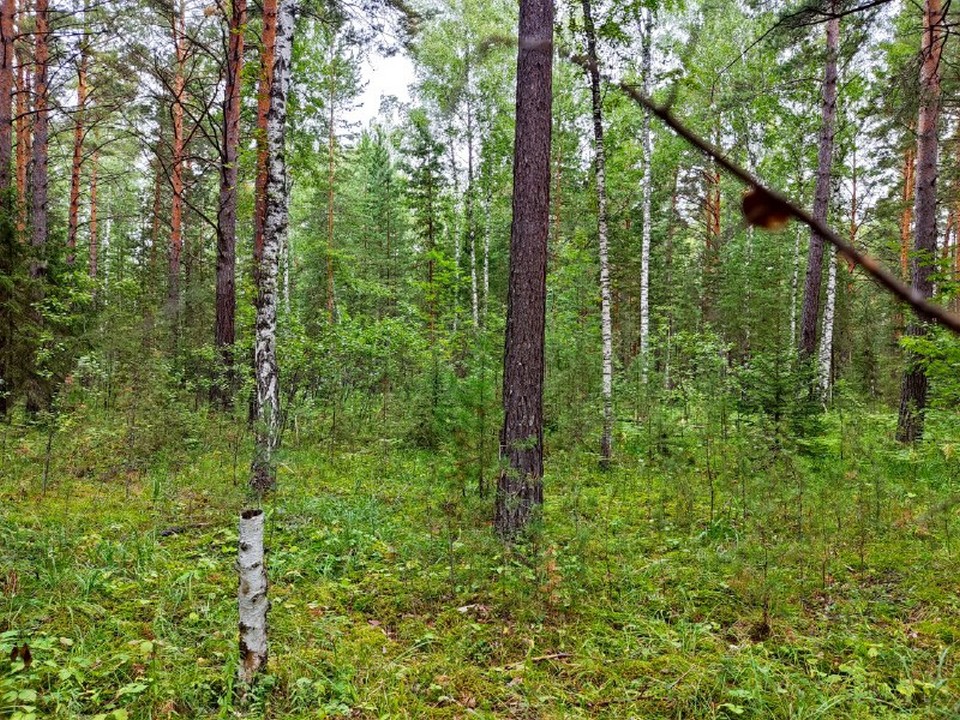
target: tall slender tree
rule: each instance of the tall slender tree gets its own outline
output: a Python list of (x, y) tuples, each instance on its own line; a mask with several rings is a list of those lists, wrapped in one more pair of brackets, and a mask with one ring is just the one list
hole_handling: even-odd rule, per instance
[(600, 282), (601, 312), (603, 421), (600, 446), (601, 466), (609, 466), (612, 452), (613, 405), (612, 397), (613, 357), (611, 319), (611, 298), (608, 244), (608, 217), (606, 183), (606, 164), (599, 62), (595, 29), (590, 0), (581, 0), (587, 55), (590, 66), (589, 72), (591, 95), (592, 121), (594, 138), (594, 172), (598, 214), (598, 239)]
[[(915, 252), (911, 260), (912, 287), (925, 299), (933, 296), (933, 276), (937, 247), (937, 200), (936, 187), (938, 175), (938, 125), (941, 103), (941, 57), (945, 36), (945, 11), (940, 0), (924, 0), (924, 20), (921, 50), (920, 86), (914, 197), (914, 246)], [(900, 442), (914, 442), (922, 438), (928, 387), (926, 370), (915, 355), (907, 354), (908, 365), (902, 380), (897, 435)], [(915, 338), (924, 336), (928, 330), (923, 322), (916, 319), (907, 326), (906, 335)]]
[(74, 131), (68, 216), (68, 225), (67, 244), (68, 250), (67, 263), (73, 266), (79, 223), (79, 205), (81, 185), (81, 175), (84, 156), (85, 122), (85, 115), (88, 91), (89, 35), (87, 24), (89, 11), (89, 2), (86, 1), (83, 10), (83, 27), (79, 40), (79, 55), (77, 65), (77, 102), (74, 114)]
[(276, 334), (279, 257), (288, 230), (287, 173), (285, 150), (285, 128), (287, 112), (287, 99), (290, 85), (295, 13), (293, 0), (280, 0), (277, 10), (276, 34), (266, 127), (267, 171), (262, 253), (257, 272), (255, 343), (255, 373), (257, 400), (257, 420), (255, 430), (255, 447), (251, 470), (251, 488), (260, 495), (275, 487), (276, 473), (274, 454), (279, 442), (280, 418), (279, 373), (276, 350)]
[(497, 487), (495, 525), (501, 537), (512, 538), (527, 526), (533, 512), (543, 502), (543, 396), (547, 244), (550, 216), (550, 158), (552, 123), (552, 73), (554, 8), (552, 0), (520, 0), (519, 18), (514, 155), (513, 218), (511, 227), (503, 387), (504, 418), (500, 439), (500, 453), (503, 464)]
[(235, 285), (237, 205), (238, 153), (240, 135), (240, 119), (244, 37), (246, 22), (246, 0), (232, 0), (227, 8), (225, 85), (223, 104), (223, 120), (220, 174), (220, 189), (217, 222), (216, 315), (215, 322), (215, 341), (225, 381), (219, 390), (220, 401), (227, 404), (232, 396), (233, 346), (235, 342), (235, 322), (236, 294)]
[[(825, 222), (828, 214), (831, 188), (831, 175), (836, 118), (837, 84), (837, 59), (839, 44), (839, 17), (831, 17), (826, 24), (826, 58), (822, 89), (821, 125), (818, 148), (818, 162), (813, 209), (813, 217), (820, 222)], [(816, 333), (819, 316), (824, 248), (824, 239), (818, 234), (812, 231), (810, 239), (802, 309), (800, 320), (799, 354), (804, 359), (811, 358), (816, 348)]]
[(172, 197), (170, 221), (170, 240), (168, 260), (167, 309), (168, 318), (175, 326), (179, 315), (181, 259), (183, 240), (184, 167), (185, 163), (184, 133), (185, 97), (186, 87), (185, 70), (187, 49), (185, 0), (174, 0), (170, 15), (172, 37), (174, 45), (174, 76), (172, 86), (173, 94), (171, 110), (172, 123), (171, 180)]
[(31, 263), (31, 274), (35, 279), (45, 274), (46, 263), (42, 256), (47, 239), (48, 201), (48, 135), (49, 111), (48, 107), (49, 23), (49, 9), (47, 0), (37, 0), (35, 12), (36, 23), (35, 34), (34, 69), (34, 127), (31, 158), (31, 204), (30, 208), (31, 236), (34, 257)]

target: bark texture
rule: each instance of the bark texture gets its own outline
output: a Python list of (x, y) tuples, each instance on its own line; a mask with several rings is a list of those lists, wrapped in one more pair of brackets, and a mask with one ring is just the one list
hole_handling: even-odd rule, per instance
[[(642, 223), (640, 298), (640, 350), (643, 379), (646, 380), (648, 368), (649, 336), (649, 286), (650, 264), (651, 223), (652, 167), (652, 135), (650, 123), (650, 113), (645, 111), (642, 132), (642, 146), (644, 163), (642, 197)], [(644, 16), (641, 59), (642, 84), (644, 96), (650, 97), (652, 64), (651, 55), (652, 16), (650, 9), (644, 9)]]
[(589, 73), (591, 90), (592, 121), (594, 134), (594, 166), (598, 216), (598, 240), (600, 275), (602, 363), (602, 387), (603, 421), (600, 446), (601, 465), (605, 467), (609, 464), (612, 452), (613, 407), (612, 400), (613, 351), (612, 346), (610, 276), (608, 252), (608, 218), (605, 176), (606, 168), (599, 63), (594, 25), (590, 0), (582, 0), (587, 56), (590, 63)]
[(542, 502), (543, 450), (543, 396), (547, 239), (549, 234), (553, 29), (554, 8), (552, 0), (521, 0), (519, 18), (513, 198), (513, 217), (511, 230), (503, 389), (504, 419), (500, 440), (500, 454), (504, 467), (498, 479), (495, 521), (497, 531), (503, 538), (512, 538), (526, 526), (533, 512)]
[(69, 265), (73, 265), (75, 258), (75, 252), (79, 222), (79, 205), (84, 146), (85, 125), (84, 125), (87, 95), (87, 74), (89, 58), (89, 41), (86, 29), (86, 20), (87, 8), (84, 7), (84, 31), (81, 37), (77, 73), (77, 102), (74, 118), (74, 131), (68, 218), (68, 229), (67, 242), (68, 250), (67, 261)]
[(173, 81), (172, 128), (172, 157), (171, 177), (172, 199), (170, 220), (171, 224), (170, 245), (169, 250), (167, 310), (168, 316), (174, 324), (179, 313), (180, 281), (180, 271), (183, 236), (182, 220), (184, 185), (184, 118), (186, 46), (185, 5), (184, 0), (180, 0), (179, 8), (175, 10), (171, 18), (175, 55), (175, 72)]
[[(15, 0), (0, 0), (0, 275), (9, 277), (14, 271), (14, 213), (12, 179), (12, 115), (14, 87), (14, 40)], [(11, 306), (11, 288), (5, 283), (0, 286), (0, 418), (4, 418), (7, 413), (9, 399), (12, 394), (12, 362), (14, 321)]]
[[(818, 148), (818, 163), (813, 210), (813, 218), (824, 223), (828, 213), (831, 187), (831, 174), (836, 118), (837, 76), (837, 55), (839, 39), (839, 18), (831, 18), (826, 25), (826, 60), (822, 90), (822, 116)], [(824, 239), (818, 234), (812, 231), (809, 245), (807, 269), (805, 279), (803, 303), (800, 320), (799, 356), (804, 359), (811, 358), (816, 348), (816, 333), (820, 307), (824, 246)]]
[(274, 64), (277, 23), (278, 0), (264, 0), (262, 4), (263, 22), (260, 53), (260, 70), (257, 107), (257, 171), (255, 188), (254, 237), (253, 257), (255, 274), (258, 270), (263, 250), (263, 230), (266, 207), (266, 191), (268, 166), (267, 127), (271, 96), (271, 88), (274, 76)]
[[(914, 255), (911, 259), (912, 286), (923, 298), (928, 299), (933, 295), (933, 275), (937, 248), (937, 205), (936, 188), (938, 172), (938, 124), (941, 102), (941, 55), (944, 39), (944, 12), (940, 0), (926, 0), (924, 7), (924, 30), (921, 48), (920, 101), (917, 130), (915, 202)], [(907, 355), (907, 368), (902, 379), (897, 438), (900, 442), (914, 442), (922, 438), (928, 387), (927, 373), (914, 355)], [(915, 319), (907, 327), (906, 336), (922, 337), (927, 331), (925, 323)]]
[(251, 488), (260, 495), (273, 488), (276, 482), (276, 470), (273, 456), (279, 442), (280, 405), (276, 343), (279, 256), (288, 228), (288, 214), (286, 184), (285, 140), (286, 107), (290, 81), (294, 24), (294, 8), (291, 0), (281, 0), (277, 13), (277, 24), (266, 138), (268, 160), (262, 254), (257, 274), (258, 288), (256, 304), (255, 351), (255, 372), (257, 403), (257, 419), (255, 431), (255, 448), (251, 471)]
[(19, 8), (18, 31), (21, 35), (20, 42), (15, 43), (15, 55), (17, 64), (16, 81), (16, 119), (15, 123), (16, 139), (16, 159), (17, 217), (16, 229), (18, 237), (22, 237), (27, 225), (27, 176), (30, 154), (32, 117), (28, 110), (32, 82), (31, 63), (24, 39), (24, 19), (29, 11), (27, 0), (22, 0)]
[(238, 156), (244, 38), (243, 34), (246, 23), (246, 0), (232, 0), (227, 25), (227, 52), (223, 115), (223, 142), (220, 172), (220, 189), (217, 224), (216, 312), (215, 325), (215, 340), (226, 386), (220, 388), (220, 399), (226, 405), (232, 396), (233, 380), (233, 347), (235, 340), (236, 291), (235, 286)]
[(32, 148), (31, 197), (30, 215), (31, 223), (31, 243), (34, 253), (34, 257), (31, 263), (31, 275), (36, 279), (44, 274), (46, 265), (42, 256), (47, 237), (48, 183), (48, 109), (49, 13), (47, 0), (37, 0), (35, 13), (36, 19), (34, 65), (34, 124)]
[(239, 613), (239, 680), (242, 686), (249, 686), (260, 672), (265, 670), (268, 658), (268, 629), (267, 616), (269, 608), (268, 591), (268, 581), (265, 561), (264, 538), (264, 515), (261, 509), (241, 511), (239, 526), (237, 570), (239, 575), (238, 605)]

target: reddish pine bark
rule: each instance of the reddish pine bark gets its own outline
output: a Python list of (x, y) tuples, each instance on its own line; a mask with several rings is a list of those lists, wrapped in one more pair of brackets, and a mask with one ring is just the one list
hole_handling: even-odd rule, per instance
[[(941, 95), (941, 54), (945, 35), (943, 31), (945, 13), (939, 0), (926, 0), (924, 8), (924, 28), (921, 48), (920, 101), (917, 130), (916, 171), (914, 215), (915, 219), (914, 238), (915, 254), (910, 263), (913, 287), (925, 300), (933, 296), (932, 275), (935, 269), (937, 245), (937, 206), (936, 187), (938, 172), (938, 125)], [(900, 442), (914, 442), (922, 438), (928, 387), (926, 371), (912, 353), (907, 359), (908, 366), (902, 379), (897, 438)], [(906, 330), (906, 336), (921, 337), (926, 334), (926, 325), (914, 319)]]
[(81, 175), (83, 159), (84, 121), (87, 93), (88, 40), (86, 31), (81, 41), (80, 55), (78, 65), (77, 106), (75, 113), (73, 154), (71, 168), (71, 180), (68, 217), (68, 234), (67, 241), (68, 251), (67, 260), (68, 264), (73, 265), (74, 261), (79, 218), (79, 206)]
[(29, 0), (23, 0), (19, 12), (18, 27), (21, 42), (15, 43), (15, 54), (17, 63), (16, 86), (16, 116), (15, 120), (16, 140), (16, 173), (17, 201), (17, 222), (16, 227), (18, 236), (23, 237), (27, 224), (27, 175), (30, 151), (32, 118), (28, 112), (32, 81), (31, 63), (29, 50), (26, 45), (24, 26), (24, 18), (29, 14)]
[[(839, 18), (833, 17), (826, 23), (826, 46), (827, 56), (822, 87), (822, 116), (818, 149), (818, 165), (812, 217), (821, 222), (825, 222), (828, 214), (831, 188), (831, 176), (836, 116), (837, 80), (837, 58), (839, 43)], [(817, 325), (819, 318), (824, 249), (824, 239), (815, 232), (811, 234), (805, 280), (798, 351), (801, 358), (811, 358), (815, 352)]]
[[(220, 171), (221, 177), (217, 227), (218, 233), (218, 252), (217, 256), (215, 342), (229, 385), (233, 384), (230, 369), (233, 363), (232, 347), (235, 341), (235, 313), (236, 303), (235, 280), (238, 156), (239, 139), (241, 74), (243, 65), (244, 29), (246, 22), (246, 0), (233, 0), (227, 24), (229, 33), (224, 100), (223, 151)], [(232, 393), (229, 387), (223, 389), (220, 400), (227, 402)]]
[(909, 279), (910, 274), (909, 263), (909, 256), (913, 214), (913, 200), (915, 180), (914, 174), (915, 148), (910, 147), (904, 152), (904, 163), (902, 171), (903, 181), (903, 189), (902, 193), (903, 205), (900, 222), (900, 261), (901, 275), (904, 280)]
[(254, 267), (256, 275), (262, 259), (264, 238), (264, 219), (266, 208), (266, 189), (268, 172), (267, 163), (268, 158), (267, 139), (267, 121), (270, 104), (270, 95), (274, 74), (275, 49), (277, 22), (277, 0), (264, 0), (262, 5), (263, 19), (260, 58), (260, 72), (257, 107), (257, 172), (255, 184), (254, 241)]
[(182, 222), (184, 183), (183, 175), (184, 167), (184, 100), (185, 84), (184, 69), (186, 56), (185, 3), (180, 0), (179, 10), (171, 16), (172, 32), (175, 49), (175, 73), (173, 83), (172, 128), (172, 157), (171, 180), (172, 193), (170, 249), (169, 254), (167, 311), (170, 318), (175, 319), (179, 312), (180, 271), (183, 236)]
[(543, 395), (547, 245), (550, 217), (550, 157), (552, 122), (552, 70), (554, 9), (552, 0), (521, 0), (519, 14), (513, 197), (503, 387), (504, 418), (500, 439), (500, 454), (504, 467), (498, 479), (495, 520), (496, 531), (504, 538), (513, 538), (524, 528), (543, 499)]

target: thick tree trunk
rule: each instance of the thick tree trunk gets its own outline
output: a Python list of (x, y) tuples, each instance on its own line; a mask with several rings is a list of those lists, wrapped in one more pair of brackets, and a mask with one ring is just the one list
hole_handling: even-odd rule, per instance
[(543, 396), (547, 241), (549, 232), (553, 31), (554, 8), (552, 0), (521, 0), (519, 17), (513, 198), (503, 388), (504, 419), (500, 440), (500, 455), (504, 465), (498, 480), (495, 521), (497, 532), (504, 538), (513, 538), (527, 525), (535, 508), (542, 503), (543, 449)]
[(831, 252), (830, 256), (826, 296), (818, 354), (818, 385), (821, 399), (828, 401), (830, 395), (835, 311), (836, 299), (836, 279), (837, 265), (835, 252)]
[(220, 173), (220, 188), (217, 223), (217, 240), (215, 341), (225, 383), (217, 392), (223, 405), (229, 404), (233, 394), (234, 378), (233, 369), (233, 346), (235, 342), (236, 280), (236, 244), (238, 153), (240, 130), (240, 94), (242, 83), (244, 36), (246, 21), (246, 0), (232, 0), (227, 26), (227, 52), (223, 115), (223, 143)]
[(900, 263), (901, 275), (904, 280), (908, 280), (910, 276), (909, 256), (912, 233), (913, 210), (915, 183), (914, 171), (915, 159), (915, 147), (908, 147), (904, 154), (904, 164), (902, 169), (903, 185), (902, 195), (903, 205), (900, 221)]
[(266, 191), (268, 171), (267, 126), (267, 119), (270, 107), (271, 89), (274, 76), (274, 63), (277, 26), (277, 16), (278, 0), (263, 0), (262, 7), (263, 21), (260, 54), (260, 67), (257, 109), (257, 172), (255, 184), (254, 241), (253, 255), (254, 275), (259, 271), (264, 243), (263, 231), (266, 208)]
[(46, 263), (42, 256), (47, 237), (48, 197), (48, 103), (49, 20), (47, 0), (36, 0), (36, 19), (34, 65), (34, 133), (32, 146), (31, 201), (31, 243), (34, 255), (31, 265), (31, 275), (36, 279), (45, 273)]
[(259, 674), (266, 669), (268, 657), (268, 629), (267, 616), (269, 608), (267, 575), (264, 544), (264, 512), (258, 508), (241, 512), (239, 524), (237, 569), (239, 576), (238, 605), (239, 613), (239, 651), (240, 661), (238, 671), (240, 686), (249, 686)]
[(601, 467), (609, 466), (612, 450), (613, 407), (612, 396), (613, 356), (612, 345), (610, 277), (608, 251), (608, 219), (605, 174), (606, 170), (599, 63), (596, 44), (596, 35), (592, 16), (590, 0), (582, 0), (587, 53), (590, 66), (589, 72), (591, 89), (592, 121), (594, 133), (594, 165), (598, 215), (598, 235), (600, 278), (602, 361), (602, 387), (603, 421), (600, 446)]
[[(937, 206), (936, 187), (938, 172), (938, 123), (940, 111), (941, 83), (941, 55), (944, 39), (944, 13), (940, 0), (926, 0), (923, 39), (921, 49), (922, 64), (920, 74), (920, 105), (917, 128), (915, 204), (915, 254), (911, 261), (912, 287), (924, 298), (932, 298), (933, 290), (932, 276), (936, 259), (937, 239)], [(927, 374), (916, 356), (908, 355), (908, 365), (902, 380), (897, 439), (902, 442), (914, 442), (922, 438), (928, 386)], [(915, 318), (906, 329), (907, 336), (920, 337), (927, 333), (925, 324)]]
[(288, 230), (288, 217), (285, 148), (286, 105), (290, 82), (294, 25), (294, 9), (292, 0), (281, 0), (277, 13), (276, 37), (266, 137), (268, 159), (262, 255), (258, 272), (258, 289), (256, 305), (255, 350), (255, 374), (257, 398), (257, 419), (255, 431), (255, 448), (251, 471), (251, 488), (260, 495), (273, 488), (276, 482), (276, 472), (274, 454), (279, 442), (280, 416), (279, 375), (276, 352), (277, 289), (279, 254)]
[(72, 266), (75, 260), (75, 252), (79, 222), (79, 207), (82, 165), (83, 161), (85, 127), (84, 123), (87, 97), (87, 76), (89, 52), (89, 39), (86, 27), (88, 7), (84, 7), (84, 31), (80, 41), (80, 51), (77, 69), (77, 103), (74, 118), (74, 136), (68, 216), (68, 229), (67, 244), (68, 250), (67, 263)]
[(175, 54), (175, 73), (173, 81), (172, 128), (172, 150), (171, 185), (172, 189), (171, 222), (168, 275), (167, 316), (175, 326), (179, 313), (181, 258), (183, 240), (183, 229), (182, 225), (184, 180), (184, 120), (186, 39), (185, 16), (185, 0), (179, 0), (179, 8), (174, 10), (171, 20)]
[[(640, 298), (640, 348), (642, 376), (645, 383), (649, 367), (649, 327), (650, 323), (649, 296), (651, 225), (652, 168), (652, 137), (649, 112), (645, 110), (642, 131), (643, 171), (642, 204), (642, 223)], [(651, 52), (652, 14), (649, 8), (645, 8), (641, 52), (642, 91), (645, 97), (650, 97), (651, 84), (650, 79), (652, 68)]]
[[(831, 18), (826, 24), (826, 62), (822, 90), (822, 118), (819, 138), (818, 165), (813, 208), (813, 217), (820, 222), (825, 222), (828, 214), (831, 186), (831, 176), (836, 116), (837, 78), (837, 56), (839, 40), (839, 18)], [(819, 315), (823, 260), (824, 240), (818, 233), (811, 233), (804, 289), (803, 307), (800, 318), (799, 356), (808, 360), (816, 349), (816, 332)]]

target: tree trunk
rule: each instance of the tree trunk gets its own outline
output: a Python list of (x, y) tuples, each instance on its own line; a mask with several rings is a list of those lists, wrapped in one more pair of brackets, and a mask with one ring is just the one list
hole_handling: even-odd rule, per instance
[[(649, 111), (644, 111), (642, 139), (643, 163), (644, 161), (642, 196), (642, 223), (640, 298), (640, 347), (642, 378), (646, 382), (649, 365), (649, 288), (650, 266), (652, 177), (652, 137)], [(650, 81), (652, 61), (651, 55), (652, 13), (649, 8), (645, 8), (641, 52), (642, 91), (645, 97), (650, 97), (651, 85)]]
[[(944, 13), (940, 0), (925, 0), (925, 9), (923, 38), (921, 49), (922, 64), (920, 74), (920, 105), (917, 128), (916, 176), (914, 213), (915, 221), (915, 254), (911, 261), (912, 287), (924, 298), (932, 298), (933, 290), (932, 275), (935, 269), (937, 242), (937, 206), (936, 187), (938, 172), (938, 124), (940, 109), (940, 62), (944, 36), (943, 29)], [(902, 380), (897, 439), (902, 442), (914, 442), (922, 438), (928, 386), (926, 372), (915, 355), (907, 356), (907, 367)], [(906, 336), (921, 337), (927, 333), (926, 325), (915, 318), (906, 329)]]
[(99, 151), (95, 151), (91, 157), (90, 178), (90, 207), (89, 230), (88, 275), (92, 280), (96, 280), (98, 275), (98, 259), (99, 249), (98, 226), (98, 175)]
[(223, 143), (220, 173), (220, 188), (217, 225), (216, 312), (215, 327), (215, 342), (225, 382), (218, 392), (222, 404), (229, 405), (233, 394), (234, 374), (232, 369), (235, 332), (236, 292), (235, 287), (238, 158), (244, 37), (246, 21), (246, 0), (232, 0), (227, 26), (227, 51), (223, 114)]
[[(13, 190), (11, 186), (12, 150), (12, 117), (14, 86), (14, 76), (15, 0), (0, 0), (0, 274), (8, 278), (12, 276), (15, 266), (13, 255), (15, 250)], [(5, 283), (0, 286), (0, 419), (6, 417), (12, 390), (13, 316), (11, 305), (12, 294), (9, 285)]]
[(179, 313), (180, 281), (180, 270), (183, 239), (182, 216), (184, 185), (184, 111), (186, 44), (185, 11), (185, 0), (179, 0), (179, 9), (175, 9), (171, 18), (175, 55), (175, 73), (173, 83), (172, 126), (172, 157), (171, 180), (172, 193), (171, 216), (171, 227), (168, 274), (167, 315), (175, 327)]
[(600, 446), (601, 467), (607, 467), (611, 460), (613, 417), (612, 392), (613, 359), (612, 350), (610, 275), (608, 253), (608, 218), (605, 179), (605, 155), (599, 63), (596, 44), (596, 35), (592, 16), (590, 0), (581, 0), (584, 24), (591, 90), (592, 121), (594, 133), (594, 166), (598, 213), (598, 235), (600, 278), (601, 312), (603, 422)]
[(27, 224), (27, 177), (30, 152), (32, 117), (29, 111), (32, 80), (32, 63), (25, 38), (28, 37), (24, 21), (29, 12), (28, 0), (23, 0), (19, 10), (18, 27), (20, 42), (15, 44), (15, 54), (17, 62), (16, 93), (16, 176), (17, 198), (17, 220), (16, 229), (18, 237), (23, 237)]
[(277, 12), (276, 35), (266, 138), (268, 160), (262, 254), (258, 273), (258, 290), (256, 303), (255, 366), (257, 401), (257, 421), (255, 431), (255, 447), (251, 470), (251, 488), (262, 495), (276, 485), (275, 453), (279, 441), (280, 411), (276, 341), (277, 289), (279, 253), (287, 233), (288, 221), (285, 146), (286, 105), (290, 82), (294, 25), (294, 9), (292, 0), (281, 0)]
[(46, 261), (42, 258), (47, 237), (48, 195), (48, 99), (49, 24), (47, 0), (36, 0), (36, 19), (34, 67), (34, 134), (32, 146), (31, 201), (31, 243), (34, 255), (31, 264), (31, 275), (35, 278), (40, 278), (46, 271)]
[(900, 220), (900, 263), (901, 275), (904, 280), (908, 280), (910, 276), (909, 255), (912, 230), (913, 209), (915, 182), (914, 172), (915, 158), (915, 148), (909, 146), (904, 153), (904, 163), (902, 171), (903, 183), (903, 189), (902, 193), (903, 207)]
[(67, 244), (68, 250), (67, 263), (72, 266), (75, 260), (75, 252), (79, 222), (79, 205), (85, 128), (84, 124), (87, 94), (87, 75), (89, 51), (89, 39), (86, 27), (88, 8), (85, 3), (84, 12), (84, 30), (80, 42), (80, 51), (77, 69), (77, 103), (74, 118), (74, 135), (68, 217), (68, 229)]
[[(465, 201), (467, 230), (470, 259), (471, 285), (471, 310), (474, 329), (479, 328), (479, 300), (474, 201), (474, 132), (472, 98), (468, 97), (467, 104), (467, 191)], [(467, 87), (469, 93), (470, 83), (470, 77), (469, 54), (467, 60)]]
[(719, 267), (721, 235), (721, 200), (720, 173), (715, 163), (710, 162), (705, 171), (705, 208), (706, 236), (703, 275), (702, 316), (705, 323), (712, 324), (717, 318), (717, 278)]
[(239, 524), (237, 569), (239, 576), (238, 605), (239, 613), (239, 649), (240, 661), (238, 671), (241, 686), (249, 686), (259, 674), (266, 669), (268, 654), (268, 631), (267, 614), (269, 609), (268, 584), (264, 545), (264, 512), (258, 508), (241, 512)]
[(334, 264), (334, 241), (335, 161), (336, 138), (335, 129), (335, 80), (334, 71), (336, 46), (335, 37), (331, 36), (331, 43), (329, 68), (328, 127), (328, 163), (327, 214), (327, 255), (326, 259), (327, 305), (328, 322), (331, 326), (335, 323), (336, 317)]
[(255, 184), (254, 241), (253, 257), (254, 273), (258, 272), (261, 262), (264, 241), (263, 230), (266, 207), (266, 190), (268, 170), (267, 123), (271, 97), (270, 93), (274, 74), (273, 70), (277, 27), (277, 16), (278, 0), (263, 0), (262, 7), (263, 22), (261, 38), (259, 83), (257, 105), (257, 172)]
[[(826, 46), (827, 56), (822, 87), (822, 118), (819, 138), (818, 163), (813, 210), (813, 216), (817, 221), (826, 222), (830, 200), (832, 160), (835, 129), (837, 86), (837, 55), (839, 39), (839, 17), (828, 20), (826, 28)], [(824, 244), (824, 239), (818, 234), (812, 231), (810, 240), (807, 270), (805, 280), (803, 306), (800, 318), (799, 356), (803, 359), (809, 359), (815, 351), (817, 322), (819, 316)]]
[(818, 383), (821, 399), (828, 402), (830, 393), (833, 346), (833, 338), (836, 300), (836, 279), (837, 265), (835, 252), (831, 252), (830, 256), (825, 307), (823, 315), (822, 328), (818, 352)]
[(554, 9), (552, 0), (521, 0), (519, 14), (513, 200), (503, 386), (504, 419), (500, 439), (500, 455), (504, 465), (498, 479), (495, 526), (502, 538), (513, 538), (527, 525), (535, 508), (542, 503), (543, 449), (543, 396), (547, 243), (550, 215), (550, 170), (553, 32)]

